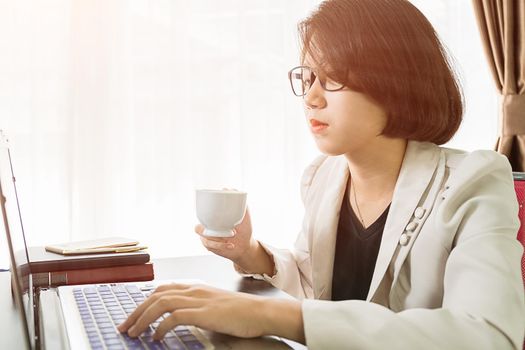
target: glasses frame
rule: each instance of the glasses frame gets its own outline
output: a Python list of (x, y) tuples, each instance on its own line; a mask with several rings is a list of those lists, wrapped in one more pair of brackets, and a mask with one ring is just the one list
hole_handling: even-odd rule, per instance
[[(300, 65), (295, 67), (294, 67), (288, 71), (288, 78), (290, 82), (291, 88), (295, 96), (300, 97), (304, 97), (309, 91), (315, 80), (319, 80), (320, 84), (323, 89), (323, 90), (331, 92), (339, 91), (345, 88), (345, 84), (341, 84), (341, 87), (334, 89), (330, 89), (326, 88), (326, 82), (321, 79), (319, 79), (319, 75), (316, 70), (308, 66), (304, 65)], [(305, 69), (309, 69), (313, 74), (315, 78), (314, 79), (307, 91), (306, 91), (302, 94), (297, 94), (294, 88), (294, 87), (292, 79), (292, 72), (297, 69), (299, 69), (300, 68)]]

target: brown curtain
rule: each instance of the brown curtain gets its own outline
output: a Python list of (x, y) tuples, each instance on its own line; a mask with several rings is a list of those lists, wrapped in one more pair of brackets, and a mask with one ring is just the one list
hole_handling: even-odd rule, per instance
[(496, 147), (497, 151), (507, 156), (511, 163), (514, 171), (525, 171), (525, 0), (472, 0), (483, 44), (497, 88), (502, 96), (501, 128)]

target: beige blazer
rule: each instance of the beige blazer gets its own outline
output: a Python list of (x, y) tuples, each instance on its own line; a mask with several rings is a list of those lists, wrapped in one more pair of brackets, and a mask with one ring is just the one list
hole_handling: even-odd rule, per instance
[(523, 249), (516, 239), (518, 227), (518, 207), (513, 186), (511, 170), (506, 158), (491, 151), (464, 152), (439, 147), (433, 144), (409, 141), (385, 226), (367, 301), (357, 300), (330, 302), (331, 289), (337, 227), (340, 209), (349, 174), (346, 159), (342, 156), (334, 157), (320, 156), (305, 170), (302, 183), (302, 195), (305, 207), (304, 222), (293, 251), (264, 246), (274, 259), (276, 268), (274, 276), (251, 275), (257, 278), (262, 278), (292, 295), (303, 299), (303, 317), (307, 346), (311, 349), (522, 349), (525, 330), (525, 299), (520, 264)]

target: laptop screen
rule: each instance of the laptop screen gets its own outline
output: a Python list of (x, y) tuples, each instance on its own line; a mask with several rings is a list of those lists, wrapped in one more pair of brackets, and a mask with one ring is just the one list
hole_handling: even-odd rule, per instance
[(16, 306), (19, 310), (20, 316), (23, 322), (23, 331), (25, 335), (26, 347), (35, 348), (35, 343), (34, 311), (33, 304), (33, 292), (32, 283), (28, 260), (28, 255), (19, 203), (17, 198), (16, 179), (13, 171), (8, 141), (3, 132), (0, 129), (0, 198), (3, 220), (10, 256), (11, 273), (12, 279), (11, 287)]

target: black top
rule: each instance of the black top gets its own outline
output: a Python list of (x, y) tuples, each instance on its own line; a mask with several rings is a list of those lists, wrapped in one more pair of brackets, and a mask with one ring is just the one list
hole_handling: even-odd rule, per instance
[(367, 296), (372, 278), (386, 220), (390, 206), (388, 206), (378, 219), (371, 225), (365, 229), (350, 206), (348, 198), (348, 189), (345, 193), (341, 209), (337, 233), (333, 273), (332, 290), (332, 300), (348, 300), (352, 299), (365, 300)]

